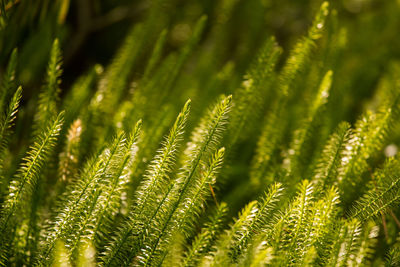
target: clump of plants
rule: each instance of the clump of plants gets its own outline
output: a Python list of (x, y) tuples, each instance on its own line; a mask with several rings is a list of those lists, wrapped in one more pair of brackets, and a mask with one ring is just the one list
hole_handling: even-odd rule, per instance
[[(237, 50), (232, 58), (226, 56), (231, 42), (229, 17), (235, 17), (241, 2), (217, 1), (216, 18), (197, 16), (197, 23), (173, 27), (166, 9), (173, 9), (175, 1), (153, 1), (142, 21), (133, 25), (109, 64), (92, 66), (69, 84), (62, 82), (64, 64), (62, 46), (68, 46), (65, 33), (51, 39), (51, 47), (42, 49), (48, 56), (47, 68), (40, 83), (34, 77), (36, 66), (24, 60), (44, 39), (32, 37), (20, 54), (19, 48), (9, 49), (1, 80), (0, 107), (0, 266), (360, 266), (379, 265), (396, 266), (399, 262), (399, 240), (400, 160), (397, 151), (400, 110), (400, 68), (396, 61), (386, 61), (391, 51), (381, 47), (377, 52), (387, 64), (378, 76), (368, 68), (380, 60), (368, 61), (368, 53), (353, 57), (353, 64), (345, 60), (355, 54), (348, 31), (337, 10), (326, 2), (314, 4), (314, 16), (303, 36), (296, 39), (284, 50), (274, 36), (266, 34), (258, 44), (240, 41), (249, 51)], [(18, 35), (15, 19), (25, 12), (37, 15), (35, 9), (26, 11), (26, 4), (18, 1), (2, 1), (1, 46), (7, 51), (6, 37)], [(52, 31), (61, 32), (70, 1), (48, 4), (38, 28), (42, 37)], [(351, 90), (357, 86), (374, 86), (369, 96)], [(175, 48), (171, 46), (171, 38), (183, 41)], [(259, 22), (257, 17), (248, 16), (249, 24)], [(362, 73), (376, 78), (372, 84)], [(25, 90), (21, 83), (27, 85), (28, 96), (24, 98)], [(258, 48), (256, 53), (249, 53), (253, 46)], [(249, 37), (257, 38), (257, 33), (249, 33)]]

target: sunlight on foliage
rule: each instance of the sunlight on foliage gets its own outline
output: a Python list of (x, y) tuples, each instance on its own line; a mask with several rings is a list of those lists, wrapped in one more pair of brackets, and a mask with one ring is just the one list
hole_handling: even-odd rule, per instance
[(279, 1), (257, 0), (179, 1), (175, 0), (105, 1), (30, 1), (8, 0), (0, 3), (0, 206), (0, 266), (182, 266), (400, 266), (400, 154), (400, 62), (398, 28), (400, 24), (400, 6), (398, 1)]

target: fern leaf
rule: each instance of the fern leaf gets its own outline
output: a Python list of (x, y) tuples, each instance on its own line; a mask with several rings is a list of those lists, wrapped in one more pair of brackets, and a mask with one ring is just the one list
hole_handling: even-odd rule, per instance
[(48, 120), (57, 113), (57, 103), (59, 100), (59, 96), (60, 90), (59, 86), (60, 82), (60, 77), (62, 73), (61, 64), (61, 53), (58, 39), (55, 39), (53, 43), (52, 48), (50, 54), (50, 58), (47, 69), (46, 82), (39, 96), (38, 104), (38, 108), (35, 115), (34, 127), (34, 131), (39, 131), (43, 126), (47, 124)]
[(347, 122), (342, 122), (338, 127), (335, 133), (333, 133), (327, 142), (320, 157), (315, 170), (314, 176), (314, 180), (317, 184), (317, 187), (320, 186), (324, 188), (335, 183), (341, 169), (342, 159), (343, 154), (346, 148), (345, 147), (349, 139), (350, 135), (350, 126)]
[(176, 216), (180, 218), (177, 221), (177, 229), (183, 231), (183, 234), (193, 227), (194, 220), (198, 217), (200, 212), (204, 209), (204, 203), (206, 198), (211, 194), (210, 189), (216, 182), (216, 176), (218, 171), (221, 167), (225, 151), (225, 148), (222, 148), (215, 152), (215, 153), (207, 167), (202, 167), (205, 169), (204, 174), (200, 175), (199, 179), (196, 179), (195, 184), (190, 188), (188, 190), (187, 194), (182, 198), (184, 199), (179, 205), (178, 209), (179, 211)]
[(386, 255), (385, 267), (389, 267), (398, 266), (400, 265), (400, 250), (398, 246), (393, 246), (390, 250), (387, 256)]
[(305, 231), (309, 226), (310, 222), (312, 213), (313, 195), (313, 185), (309, 181), (305, 180), (299, 185), (299, 190), (298, 195), (293, 204), (293, 208), (290, 213), (287, 223), (287, 227), (292, 230), (287, 233), (285, 238), (287, 239), (287, 249), (285, 255), (285, 262), (289, 263), (289, 264), (297, 261), (301, 261), (302, 255), (300, 254), (302, 247), (306, 241)]
[(245, 76), (240, 89), (235, 97), (235, 101), (234, 105), (235, 107), (232, 112), (232, 120), (229, 126), (229, 132), (230, 144), (234, 144), (241, 135), (243, 137), (248, 135), (248, 127), (245, 127), (247, 123), (251, 123), (250, 119), (255, 122), (260, 114), (266, 88), (265, 84), (270, 77), (272, 76), (274, 67), (282, 51), (272, 36), (263, 46), (253, 65)]
[(217, 208), (210, 220), (194, 240), (188, 250), (185, 254), (183, 262), (180, 266), (195, 266), (201, 259), (203, 257), (207, 255), (210, 249), (211, 245), (219, 231), (221, 230), (222, 226), (222, 222), (227, 212), (227, 207), (226, 203), (221, 203)]
[[(127, 190), (127, 185), (132, 163), (134, 160), (138, 150), (137, 143), (140, 135), (142, 122), (139, 120), (136, 125), (133, 132), (127, 141), (125, 153), (118, 166), (117, 170), (107, 185), (107, 189), (100, 199), (99, 207), (100, 211), (94, 220), (95, 222), (95, 226), (93, 232), (98, 237), (94, 240), (98, 242), (100, 238), (99, 236), (107, 234), (113, 221), (113, 218), (120, 208), (123, 195)], [(105, 239), (104, 235), (101, 239)]]
[(269, 190), (266, 192), (264, 197), (258, 203), (258, 210), (254, 219), (250, 221), (247, 228), (245, 228), (243, 232), (236, 232), (234, 237), (235, 243), (231, 247), (232, 252), (231, 257), (236, 260), (240, 254), (246, 251), (247, 244), (251, 242), (253, 236), (258, 234), (265, 229), (267, 225), (271, 222), (272, 214), (271, 214), (275, 207), (277, 203), (282, 192), (281, 184), (278, 183), (271, 186)]
[(396, 94), (392, 99), (387, 99), (386, 103), (381, 106), (379, 110), (375, 113), (368, 111), (361, 119), (357, 121), (356, 126), (346, 146), (346, 149), (342, 161), (343, 161), (341, 174), (338, 178), (343, 200), (347, 204), (355, 198), (354, 193), (356, 186), (362, 182), (363, 175), (368, 169), (368, 163), (382, 147), (392, 126), (400, 111), (400, 94)]
[[(96, 155), (88, 163), (81, 175), (81, 179), (76, 184), (72, 184), (66, 191), (67, 198), (60, 198), (60, 208), (52, 224), (48, 228), (45, 239), (44, 245), (42, 249), (40, 261), (42, 263), (47, 262), (52, 260), (49, 256), (54, 247), (56, 240), (68, 237), (67, 245), (76, 244), (85, 228), (85, 223), (89, 222), (91, 213), (87, 207), (92, 207), (91, 211), (95, 210), (95, 205), (102, 189), (106, 175), (115, 159), (120, 159), (121, 155), (121, 151), (125, 145), (125, 134), (119, 134), (113, 141), (109, 149), (104, 149), (101, 154)], [(82, 216), (81, 220), (78, 216)], [(79, 232), (77, 228), (81, 229)]]
[(6, 103), (6, 99), (10, 96), (9, 95), (13, 88), (15, 81), (15, 74), (17, 62), (17, 56), (18, 52), (17, 49), (14, 49), (11, 54), (7, 68), (3, 77), (2, 78), (2, 83), (0, 89), (0, 110), (4, 110), (4, 107)]
[(5, 243), (7, 230), (10, 225), (10, 220), (16, 216), (15, 211), (30, 200), (30, 196), (37, 179), (43, 167), (46, 162), (51, 151), (56, 144), (58, 135), (60, 132), (63, 121), (64, 112), (61, 112), (56, 118), (51, 121), (49, 128), (36, 137), (21, 165), (14, 179), (9, 186), (9, 191), (2, 209), (0, 226), (2, 234), (1, 238)]
[(352, 261), (348, 262), (348, 266), (371, 265), (370, 261), (375, 251), (375, 247), (377, 242), (377, 238), (379, 231), (379, 227), (377, 226), (373, 223), (368, 223), (365, 228), (364, 228), (359, 241), (359, 245), (357, 250), (354, 254), (350, 259)]
[(5, 154), (9, 140), (9, 137), (11, 133), (10, 128), (12, 127), (13, 123), (16, 118), (16, 115), (22, 95), (22, 89), (20, 86), (16, 91), (11, 99), (7, 109), (6, 110), (5, 114), (1, 116), (0, 121), (0, 174), (4, 169), (3, 162)]
[[(104, 156), (104, 164), (103, 169), (98, 177), (92, 182), (94, 184), (86, 189), (88, 192), (87, 199), (83, 199), (82, 203), (78, 203), (81, 208), (78, 208), (79, 213), (75, 216), (80, 216), (80, 220), (71, 225), (69, 236), (67, 240), (67, 244), (71, 251), (74, 260), (77, 254), (80, 243), (82, 239), (92, 240), (96, 230), (103, 225), (100, 225), (111, 219), (112, 212), (118, 211), (121, 194), (126, 182), (121, 176), (130, 158), (132, 152), (130, 143), (127, 148), (125, 134), (118, 135), (112, 143), (110, 151), (105, 150)], [(116, 189), (119, 182), (121, 186), (120, 191)], [(96, 220), (98, 219), (104, 219), (103, 223)], [(105, 202), (108, 198), (109, 202)]]
[[(127, 257), (123, 254), (134, 254), (126, 251), (131, 249), (126, 246), (133, 232), (138, 231), (136, 234), (140, 235), (135, 242), (142, 242), (144, 232), (146, 225), (154, 219), (154, 212), (158, 210), (159, 205), (157, 202), (160, 192), (170, 191), (168, 184), (169, 174), (175, 163), (175, 159), (188, 117), (190, 109), (190, 100), (187, 101), (166, 138), (161, 149), (157, 153), (153, 160), (150, 164), (147, 172), (141, 184), (137, 190), (136, 197), (137, 200), (135, 208), (131, 213), (129, 217), (134, 223), (128, 222), (121, 230), (116, 241), (111, 243), (102, 257), (105, 266), (117, 264), (127, 264)], [(134, 244), (132, 249), (137, 249), (137, 244)], [(138, 227), (140, 224), (141, 228)]]
[(78, 171), (79, 146), (81, 139), (82, 128), (82, 124), (81, 120), (77, 119), (72, 124), (68, 132), (65, 147), (63, 152), (59, 156), (59, 176), (64, 184), (68, 183), (77, 175)]
[(357, 218), (361, 221), (376, 217), (380, 214), (385, 212), (389, 208), (397, 204), (400, 199), (400, 172), (398, 159), (389, 158), (381, 170), (377, 170), (374, 176), (377, 182), (377, 185), (366, 192), (355, 204), (350, 213), (351, 218)]
[(147, 173), (141, 187), (137, 190), (138, 194), (137, 199), (137, 205), (138, 215), (140, 217), (149, 200), (155, 196), (150, 195), (158, 191), (163, 185), (163, 180), (168, 179), (168, 174), (173, 166), (175, 159), (179, 143), (182, 137), (190, 109), (190, 100), (188, 100), (176, 120), (175, 123), (166, 139), (162, 149), (158, 152), (153, 161), (150, 165), (148, 175)]
[(156, 254), (162, 250), (161, 247), (169, 243), (169, 237), (173, 232), (174, 226), (174, 221), (179, 221), (179, 215), (173, 216), (178, 209), (180, 204), (196, 180), (196, 175), (202, 159), (207, 160), (210, 156), (210, 150), (220, 143), (222, 131), (224, 130), (231, 104), (231, 95), (222, 99), (201, 121), (199, 126), (193, 132), (192, 137), (184, 154), (187, 157), (181, 172), (178, 176), (176, 181), (176, 185), (170, 197), (170, 200), (166, 203), (164, 211), (160, 212), (161, 219), (161, 223), (158, 227), (161, 233), (155, 235), (155, 238), (149, 242), (151, 244), (145, 244), (145, 248), (141, 253), (140, 259), (144, 265), (150, 265), (152, 261), (157, 260)]
[(215, 250), (212, 254), (207, 260), (208, 262), (207, 266), (220, 266), (223, 264), (230, 263), (231, 261), (230, 257), (229, 257), (231, 245), (235, 243), (235, 237), (236, 233), (245, 233), (251, 224), (253, 223), (258, 211), (257, 201), (253, 201), (249, 203), (242, 209), (234, 223), (229, 230), (226, 231), (219, 239), (214, 249)]
[(308, 35), (299, 41), (292, 50), (288, 58), (277, 79), (278, 81), (277, 98), (268, 114), (264, 120), (263, 128), (257, 144), (256, 154), (253, 159), (251, 170), (251, 177), (252, 183), (256, 186), (260, 185), (266, 177), (271, 167), (270, 161), (275, 155), (277, 147), (282, 141), (286, 126), (286, 121), (287, 112), (286, 107), (288, 99), (288, 95), (290, 95), (290, 89), (298, 73), (302, 70), (311, 54), (315, 41), (320, 38), (323, 30), (326, 17), (328, 14), (328, 3), (324, 2), (315, 18), (312, 26), (309, 30)]
[(356, 219), (343, 223), (345, 224), (340, 228), (339, 234), (336, 240), (334, 248), (331, 253), (331, 256), (328, 263), (329, 266), (348, 266), (351, 260), (354, 256), (358, 246), (358, 242), (361, 232), (360, 224)]
[(307, 116), (301, 124), (300, 128), (295, 131), (293, 140), (291, 145), (289, 149), (289, 155), (285, 163), (287, 170), (287, 176), (290, 176), (291, 180), (296, 179), (293, 177), (297, 177), (301, 178), (302, 172), (300, 171), (306, 163), (303, 159), (310, 144), (306, 142), (312, 138), (313, 123), (316, 119), (316, 117), (327, 100), (332, 81), (332, 71), (328, 71), (324, 76), (320, 84), (319, 89), (315, 97), (310, 104), (310, 107)]

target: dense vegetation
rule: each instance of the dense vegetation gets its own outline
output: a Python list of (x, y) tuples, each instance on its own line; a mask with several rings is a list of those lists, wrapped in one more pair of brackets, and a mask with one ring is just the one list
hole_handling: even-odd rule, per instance
[(0, 266), (129, 266), (396, 266), (400, 264), (400, 208), (400, 156), (396, 154), (400, 140), (400, 78), (399, 49), (400, 1), (351, 0), (334, 2), (246, 0), (194, 1), (167, 0), (135, 1), (3, 0), (0, 5), (0, 111)]

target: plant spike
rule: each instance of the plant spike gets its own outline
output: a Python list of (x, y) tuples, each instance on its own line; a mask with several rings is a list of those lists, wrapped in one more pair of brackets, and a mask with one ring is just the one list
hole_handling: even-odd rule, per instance
[(245, 137), (249, 133), (247, 125), (249, 123), (255, 122), (257, 118), (260, 114), (266, 89), (265, 83), (274, 75), (273, 69), (281, 53), (281, 49), (277, 44), (275, 38), (272, 37), (266, 41), (249, 71), (245, 75), (240, 89), (235, 96), (234, 108), (232, 112), (232, 120), (229, 126), (229, 145), (234, 145), (240, 137)]
[(160, 250), (159, 246), (168, 244), (169, 235), (173, 233), (174, 225), (170, 222), (177, 220), (178, 215), (174, 216), (175, 212), (179, 212), (178, 208), (190, 188), (196, 180), (196, 174), (203, 158), (209, 158), (210, 150), (214, 148), (218, 144), (221, 139), (221, 135), (227, 122), (227, 118), (231, 105), (232, 96), (228, 96), (223, 98), (218, 104), (204, 116), (199, 125), (194, 131), (192, 135), (191, 141), (184, 153), (185, 157), (184, 165), (181, 173), (177, 176), (176, 185), (169, 200), (166, 204), (164, 212), (160, 212), (161, 220), (160, 228), (161, 232), (152, 240), (150, 240), (150, 244), (144, 246), (147, 248), (141, 252), (140, 260), (146, 265), (152, 264), (157, 258), (155, 254)]
[(198, 235), (196, 236), (187, 252), (185, 254), (184, 259), (181, 266), (194, 266), (199, 263), (202, 257), (206, 256), (209, 252), (212, 243), (216, 238), (216, 236), (222, 228), (223, 219), (226, 215), (227, 211), (227, 204), (223, 202), (216, 209), (210, 220)]
[(337, 178), (340, 174), (341, 167), (343, 154), (346, 148), (345, 146), (349, 139), (351, 133), (350, 126), (347, 122), (342, 122), (337, 129), (331, 136), (327, 142), (319, 158), (315, 171), (313, 180), (316, 184), (316, 187), (325, 188), (332, 185), (335, 185)]
[(190, 236), (190, 232), (189, 229), (193, 228), (194, 221), (199, 215), (204, 208), (205, 201), (211, 194), (210, 187), (213, 187), (216, 182), (216, 176), (223, 163), (223, 159), (225, 152), (225, 148), (223, 147), (216, 151), (210, 160), (208, 166), (203, 167), (204, 171), (199, 176), (183, 198), (184, 199), (180, 204), (179, 202), (180, 207), (178, 207), (179, 213), (177, 213), (177, 217), (180, 217), (177, 220), (177, 230), (185, 233), (189, 232), (188, 236)]
[[(175, 159), (179, 148), (179, 144), (182, 138), (190, 110), (190, 100), (188, 100), (179, 114), (173, 126), (158, 152), (150, 164), (143, 180), (136, 193), (136, 204), (134, 209), (129, 216), (130, 220), (123, 226), (118, 235), (119, 239), (109, 245), (102, 256), (102, 260), (105, 266), (120, 264), (128, 264), (128, 258), (121, 255), (131, 251), (128, 255), (133, 253), (131, 250), (137, 250), (137, 242), (141, 243), (146, 225), (150, 223), (153, 218), (151, 215), (157, 210), (159, 195), (160, 192), (168, 192), (172, 189), (169, 185), (169, 174), (175, 163)], [(135, 230), (138, 231), (139, 237), (134, 238), (133, 248), (126, 248), (127, 244)], [(142, 225), (142, 229), (137, 229), (138, 225)]]
[(4, 171), (4, 165), (3, 163), (7, 147), (11, 133), (10, 127), (11, 128), (16, 118), (16, 115), (22, 95), (22, 89), (20, 86), (16, 91), (12, 97), (8, 106), (5, 113), (0, 118), (0, 175), (1, 179), (0, 184), (3, 180), (3, 176), (2, 172)]
[(252, 182), (255, 186), (259, 186), (266, 179), (268, 179), (268, 174), (271, 170), (271, 160), (275, 155), (277, 147), (281, 144), (283, 137), (285, 133), (287, 112), (288, 98), (291, 94), (291, 88), (296, 77), (304, 67), (307, 61), (310, 56), (315, 43), (322, 35), (326, 18), (328, 14), (328, 2), (324, 2), (321, 6), (307, 35), (298, 41), (290, 53), (288, 58), (277, 79), (278, 85), (276, 100), (264, 121), (262, 132), (258, 140), (256, 152), (253, 161), (250, 174)]
[(17, 219), (15, 212), (25, 204), (29, 202), (32, 191), (40, 173), (57, 141), (57, 137), (61, 130), (63, 120), (64, 112), (61, 112), (57, 117), (50, 122), (48, 128), (36, 137), (17, 173), (14, 180), (11, 183), (9, 187), (9, 192), (3, 204), (1, 215), (0, 227), (2, 235), (0, 236), (2, 245), (6, 245), (7, 241), (6, 240), (10, 237), (6, 234), (9, 230), (10, 226), (10, 220), (14, 218)]
[(301, 125), (300, 128), (295, 131), (293, 141), (289, 149), (289, 154), (285, 168), (287, 169), (287, 176), (289, 176), (291, 181), (300, 179), (303, 174), (301, 170), (307, 163), (302, 158), (306, 153), (304, 152), (308, 149), (309, 141), (312, 137), (313, 128), (312, 127), (320, 112), (327, 100), (331, 86), (332, 82), (332, 71), (328, 71), (323, 77), (321, 82), (317, 93), (311, 103), (309, 109), (308, 114)]
[(39, 95), (38, 104), (38, 108), (35, 115), (34, 122), (34, 133), (40, 131), (42, 127), (46, 125), (49, 119), (57, 113), (57, 103), (59, 100), (60, 89), (59, 87), (60, 81), (60, 77), (62, 73), (61, 64), (62, 61), (60, 48), (58, 39), (55, 39), (53, 43), (52, 48), (50, 53), (50, 57), (47, 69), (46, 77), (46, 81), (41, 93)]
[(376, 218), (383, 213), (384, 213), (400, 201), (400, 172), (399, 157), (394, 158), (389, 158), (382, 169), (375, 172), (374, 177), (376, 181), (376, 185), (370, 189), (355, 203), (350, 212), (351, 218), (356, 218), (363, 222), (371, 218)]
[(95, 242), (100, 243), (100, 236), (104, 239), (108, 229), (114, 220), (115, 214), (119, 211), (121, 204), (123, 195), (127, 190), (128, 179), (130, 176), (131, 165), (135, 158), (138, 150), (137, 144), (141, 131), (142, 122), (140, 119), (136, 124), (132, 133), (129, 137), (125, 145), (125, 152), (114, 175), (109, 178), (111, 178), (107, 185), (107, 189), (100, 199), (99, 208), (99, 212), (94, 220), (94, 229), (87, 238), (90, 240), (92, 235), (95, 235)]
[(233, 260), (237, 259), (241, 253), (245, 252), (248, 244), (254, 241), (254, 236), (263, 231), (265, 231), (266, 225), (268, 225), (273, 217), (272, 211), (276, 208), (276, 205), (282, 192), (281, 184), (277, 183), (268, 188), (270, 189), (265, 193), (265, 195), (258, 203), (258, 210), (255, 217), (249, 223), (247, 228), (245, 228), (241, 231), (236, 232), (234, 237), (235, 241), (231, 246), (231, 256)]
[(359, 238), (361, 231), (360, 223), (355, 219), (349, 221), (345, 221), (343, 225), (340, 227), (338, 236), (335, 242), (334, 248), (331, 252), (331, 255), (327, 265), (331, 266), (346, 266), (350, 263), (352, 258), (355, 257), (355, 252), (357, 251)]
[(72, 249), (73, 257), (76, 257), (76, 251), (81, 235), (86, 231), (86, 227), (92, 217), (92, 212), (98, 212), (96, 205), (99, 198), (103, 190), (105, 190), (104, 185), (109, 177), (113, 177), (113, 171), (118, 168), (115, 164), (121, 159), (125, 145), (125, 133), (120, 133), (114, 139), (109, 148), (105, 149), (100, 155), (96, 155), (92, 161), (88, 164), (83, 172), (82, 179), (77, 183), (72, 185), (67, 191), (67, 199), (60, 199), (67, 204), (59, 210), (57, 215), (53, 223), (48, 229), (44, 246), (42, 249), (40, 263), (53, 261), (48, 257), (54, 246), (55, 242), (59, 239), (68, 237), (66, 245)]
[(258, 212), (257, 201), (252, 201), (245, 206), (240, 212), (237, 218), (234, 223), (219, 239), (214, 247), (214, 251), (210, 257), (206, 260), (209, 266), (220, 266), (223, 264), (231, 263), (230, 256), (229, 258), (230, 251), (229, 249), (235, 241), (234, 237), (238, 232), (241, 233), (245, 232), (249, 226), (254, 220)]

